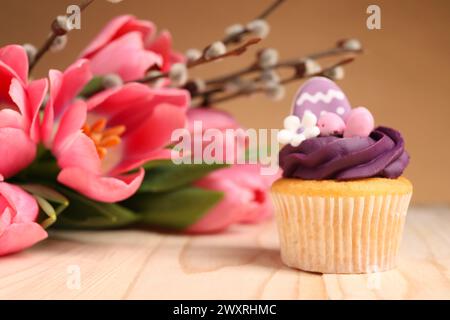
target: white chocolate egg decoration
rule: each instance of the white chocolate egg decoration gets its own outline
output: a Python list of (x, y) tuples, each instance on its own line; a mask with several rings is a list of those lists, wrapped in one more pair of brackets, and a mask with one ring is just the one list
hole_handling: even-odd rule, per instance
[(318, 119), (323, 112), (330, 112), (338, 115), (345, 120), (351, 109), (350, 103), (345, 95), (335, 82), (325, 77), (314, 77), (303, 84), (295, 96), (293, 103), (293, 107), (292, 114), (302, 119), (306, 110), (308, 110), (315, 114)]

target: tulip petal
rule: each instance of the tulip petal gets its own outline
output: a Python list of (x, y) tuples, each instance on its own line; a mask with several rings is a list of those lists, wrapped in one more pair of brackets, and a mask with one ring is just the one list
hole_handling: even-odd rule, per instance
[(118, 87), (114, 88), (106, 89), (100, 92), (95, 94), (92, 96), (86, 101), (88, 110), (91, 110), (102, 104), (103, 102), (115, 93), (123, 88), (124, 87)]
[(74, 134), (79, 133), (86, 121), (87, 107), (85, 102), (82, 100), (77, 100), (71, 105), (63, 115), (59, 124), (57, 132), (54, 139), (52, 149), (55, 154), (59, 154), (59, 150), (63, 148), (65, 143), (70, 143), (70, 140), (73, 139)]
[(8, 202), (8, 206), (12, 208), (15, 212), (15, 217), (14, 215), (12, 223), (19, 223), (34, 222), (39, 214), (38, 206), (35, 199), (29, 194), (18, 186), (4, 182), (0, 182), (0, 195)]
[(124, 136), (125, 152), (126, 156), (132, 158), (144, 158), (149, 154), (170, 144), (172, 132), (176, 129), (183, 128), (185, 124), (185, 114), (184, 110), (176, 106), (167, 104), (159, 104), (154, 110), (152, 115), (143, 121), (139, 127)]
[(141, 184), (145, 174), (145, 170), (141, 167), (137, 173), (129, 174), (111, 177), (105, 177), (97, 175), (76, 167), (63, 169), (58, 176), (58, 181), (67, 186), (92, 199), (103, 202), (110, 202), (110, 203), (124, 200), (133, 195), (137, 191)]
[(54, 113), (56, 118), (59, 118), (66, 109), (67, 106), (71, 104), (71, 103), (82, 90), (86, 84), (90, 81), (93, 75), (90, 69), (90, 65), (88, 60), (82, 59), (77, 61), (73, 64), (63, 73), (61, 85), (54, 100)]
[(176, 106), (186, 111), (190, 104), (190, 95), (188, 91), (179, 89), (171, 88), (157, 88), (152, 90), (153, 97), (152, 102), (156, 105), (161, 103), (170, 104)]
[(60, 71), (56, 70), (49, 70), (49, 87), (50, 89), (49, 94), (49, 98), (45, 107), (44, 112), (40, 133), (42, 141), (47, 148), (50, 148), (53, 138), (54, 133), (56, 132), (54, 122), (54, 103), (59, 92), (62, 84), (63, 79), (63, 75)]
[(143, 119), (150, 119), (156, 107), (162, 104), (171, 105), (178, 108), (184, 114), (190, 102), (190, 97), (187, 91), (178, 89), (151, 89), (144, 85), (140, 84), (129, 84), (109, 99), (102, 105), (95, 109), (95, 112), (107, 117), (109, 117), (109, 125), (113, 126), (120, 125), (125, 125), (126, 131), (124, 138), (131, 134), (137, 129), (142, 126)]
[(262, 176), (260, 172), (261, 165), (233, 165), (232, 167), (214, 171), (207, 176), (196, 182), (196, 186), (204, 189), (220, 191), (224, 192), (224, 198), (204, 216), (198, 221), (188, 228), (188, 232), (200, 233), (211, 232), (217, 232), (225, 229), (232, 224), (237, 223), (253, 223), (261, 221), (271, 216), (272, 208), (268, 194), (268, 190), (273, 181), (279, 177), (279, 174), (271, 176)]
[(144, 40), (154, 33), (155, 29), (154, 24), (148, 21), (138, 20), (134, 16), (130, 15), (121, 15), (111, 20), (94, 39), (82, 53), (80, 58), (90, 58), (97, 52), (110, 42), (120, 37), (125, 34), (130, 32), (137, 31), (142, 35), (142, 40)]
[(21, 129), (23, 128), (23, 118), (20, 113), (12, 109), (4, 109), (0, 110), (0, 128), (8, 127), (12, 128)]
[(0, 161), (0, 174), (6, 178), (11, 177), (22, 169), (29, 165), (34, 160), (36, 153), (36, 146), (26, 133), (23, 130), (15, 128), (0, 128), (0, 153), (2, 156), (2, 161)]
[(0, 60), (11, 68), (14, 72), (16, 76), (20, 78), (23, 83), (26, 83), (28, 78), (28, 60), (27, 55), (23, 47), (19, 45), (8, 45), (0, 48)]
[(188, 124), (188, 128), (189, 132), (194, 132), (194, 121), (198, 121), (201, 122), (203, 131), (210, 129), (226, 130), (227, 129), (237, 129), (241, 128), (238, 122), (227, 112), (211, 108), (190, 108), (187, 112)]
[(141, 157), (135, 158), (127, 156), (116, 166), (112, 170), (109, 174), (114, 175), (120, 174), (137, 168), (152, 160), (162, 160), (171, 159), (171, 149), (161, 149), (149, 153), (144, 156), (146, 157)]
[(172, 51), (172, 36), (168, 31), (164, 30), (159, 35), (156, 39), (147, 46), (147, 49), (154, 52), (158, 54), (162, 57), (163, 63), (160, 69), (164, 72), (169, 70), (171, 65), (178, 62), (184, 62), (185, 60), (183, 55), (176, 53)]
[[(109, 90), (104, 93), (100, 93), (94, 96), (87, 101), (88, 105), (88, 110), (100, 115), (106, 118), (111, 119), (124, 112), (128, 112), (128, 115), (124, 119), (122, 115), (118, 116), (124, 121), (129, 121), (128, 116), (129, 116), (134, 115), (138, 112), (149, 114), (153, 111), (150, 102), (153, 96), (153, 90), (144, 84), (136, 83), (129, 83), (116, 90)], [(142, 114), (139, 114), (139, 118), (146, 117)], [(120, 124), (126, 124), (121, 122)]]
[(124, 125), (126, 128), (126, 132), (124, 136), (130, 134), (141, 125), (143, 120), (151, 117), (155, 107), (162, 103), (170, 104), (176, 106), (184, 111), (188, 106), (190, 102), (190, 97), (187, 91), (178, 89), (152, 89), (145, 85), (137, 83), (129, 83), (119, 89), (104, 95), (100, 93), (101, 97), (97, 98), (97, 95), (88, 100), (88, 109), (90, 113), (103, 117), (108, 119), (108, 126)]
[(22, 85), (16, 78), (13, 78), (10, 85), (9, 94), (12, 100), (15, 104), (17, 108), (20, 112), (24, 119), (24, 125), (28, 130), (28, 127), (31, 121), (31, 118), (28, 111), (27, 104), (25, 88)]
[(66, 142), (63, 147), (57, 150), (56, 156), (58, 160), (58, 164), (60, 168), (66, 168), (77, 167), (83, 170), (88, 171), (94, 174), (100, 174), (101, 170), (101, 162), (94, 143), (91, 139), (82, 132), (77, 132), (72, 138), (70, 142)]
[(39, 132), (39, 111), (42, 104), (45, 98), (48, 88), (48, 83), (47, 79), (42, 79), (33, 81), (28, 85), (27, 92), (29, 102), (29, 106), (30, 112), (32, 119), (31, 118), (30, 136), (33, 141), (37, 143), (40, 139)]
[(12, 100), (15, 104), (20, 112), (23, 118), (22, 124), (25, 131), (30, 133), (30, 136), (34, 142), (38, 142), (39, 136), (38, 117), (39, 109), (47, 91), (47, 79), (36, 80), (29, 84), (27, 88), (24, 88), (22, 84), (15, 78), (12, 78), (9, 93)]
[(6, 228), (6, 229), (0, 237), (0, 256), (17, 252), (32, 246), (38, 242), (44, 239), (48, 236), (47, 232), (38, 224), (33, 222), (27, 222), (29, 223), (13, 224)]
[(133, 32), (126, 34), (105, 46), (104, 48), (91, 58), (91, 64), (92, 72), (96, 75), (105, 75), (111, 73), (117, 74), (125, 81), (132, 81), (143, 77), (148, 69), (153, 66), (162, 64), (162, 60), (160, 56), (154, 52), (146, 51), (143, 46), (142, 36), (138, 32)]

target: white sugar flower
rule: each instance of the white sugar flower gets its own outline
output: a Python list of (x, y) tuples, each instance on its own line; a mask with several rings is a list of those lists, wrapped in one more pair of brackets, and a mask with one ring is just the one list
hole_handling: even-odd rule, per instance
[[(304, 114), (302, 119), (294, 115), (290, 115), (284, 119), (284, 129), (279, 132), (277, 138), (279, 143), (284, 144), (289, 144), (294, 147), (298, 146), (305, 140), (310, 138), (317, 137), (320, 133), (320, 129), (316, 126), (317, 122), (317, 118), (311, 111), (307, 110), (304, 113)], [(300, 129), (304, 130), (299, 134)]]

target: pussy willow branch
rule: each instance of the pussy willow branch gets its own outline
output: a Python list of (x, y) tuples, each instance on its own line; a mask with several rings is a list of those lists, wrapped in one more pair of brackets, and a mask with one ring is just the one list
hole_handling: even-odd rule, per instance
[[(206, 58), (205, 55), (206, 50), (208, 47), (203, 51), (203, 55), (198, 59), (187, 63), (186, 66), (189, 69), (221, 59), (233, 56), (238, 56), (244, 53), (249, 47), (258, 43), (262, 39), (258, 38), (254, 38), (249, 40), (243, 44), (221, 55), (215, 56), (210, 58)], [(156, 75), (150, 75), (141, 79), (133, 80), (133, 82), (150, 83), (157, 80), (161, 78), (166, 78), (169, 76), (169, 72), (163, 72)]]
[[(50, 48), (58, 36), (52, 31), (50, 35), (40, 48), (39, 48), (33, 61), (30, 63), (29, 70), (31, 72), (35, 66), (43, 56)], [(85, 0), (79, 4), (80, 12), (82, 12), (91, 4), (96, 0)], [(67, 16), (70, 17), (74, 14)]]
[[(238, 42), (241, 41), (242, 37), (252, 32), (246, 28), (245, 27), (242, 31), (237, 33), (230, 36), (226, 36), (222, 41), (225, 45)], [(254, 19), (256, 20), (265, 19), (277, 9), (285, 0), (276, 0), (267, 8), (260, 14)]]
[[(228, 51), (224, 54), (209, 59), (205, 58), (205, 54), (207, 47), (203, 50), (203, 55), (198, 59), (186, 64), (188, 69), (204, 64), (224, 58), (231, 56), (236, 56), (240, 55), (246, 51), (249, 46), (257, 43), (262, 39), (258, 38), (254, 38), (249, 40), (242, 45), (234, 49)], [(255, 19), (265, 19), (277, 9), (285, 0), (276, 0), (267, 8), (260, 14)], [(226, 45), (233, 43), (237, 43), (241, 41), (243, 36), (250, 33), (249, 29), (244, 29), (243, 31), (232, 36), (225, 37), (222, 42)], [(169, 72), (161, 73), (147, 76), (141, 79), (134, 80), (133, 82), (150, 83), (159, 79), (169, 77)]]
[[(251, 73), (255, 72), (259, 72), (263, 70), (256, 62), (254, 64), (237, 71), (224, 75), (206, 80), (205, 82), (207, 85), (211, 85), (220, 84), (231, 80), (237, 77), (245, 75)], [(350, 53), (354, 53), (357, 54), (363, 52), (360, 50), (351, 50), (344, 48), (338, 47), (333, 48), (318, 52), (308, 55), (303, 59), (318, 59)], [(288, 59), (290, 60), (285, 60), (278, 63), (274, 66), (268, 69), (289, 68), (299, 63), (302, 59)]]
[[(225, 96), (215, 98), (211, 98), (212, 95), (223, 92), (223, 89), (219, 88), (212, 89), (211, 91), (207, 92), (207, 96), (202, 98), (204, 99), (199, 103), (192, 106), (194, 107), (206, 107), (205, 102), (208, 104), (216, 104), (227, 101), (244, 96), (252, 95), (252, 94), (264, 92), (267, 90), (262, 87), (257, 87), (251, 90), (241, 90)], [(327, 72), (331, 71), (337, 67), (345, 65), (351, 63), (355, 58), (347, 58), (336, 63), (316, 73), (307, 75), (303, 74), (299, 74), (295, 73), (293, 76), (283, 79), (278, 83), (281, 85), (285, 85), (290, 83), (301, 79), (305, 79), (317, 76), (325, 76)]]

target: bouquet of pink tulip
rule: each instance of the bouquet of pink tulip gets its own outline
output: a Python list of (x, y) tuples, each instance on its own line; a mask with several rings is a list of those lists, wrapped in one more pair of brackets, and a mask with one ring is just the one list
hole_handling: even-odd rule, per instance
[[(266, 19), (283, 1), (277, 1), (248, 25), (236, 24), (227, 29), (225, 38), (206, 46), (204, 50), (189, 49), (185, 55), (173, 51), (171, 36), (165, 31), (157, 34), (153, 24), (128, 15), (115, 17), (91, 42), (75, 62), (64, 71), (50, 70), (46, 79), (30, 80), (30, 72), (47, 51), (61, 51), (71, 28), (71, 15), (58, 16), (53, 22), (50, 36), (40, 49), (30, 45), (8, 45), (0, 48), (0, 190), (0, 255), (17, 252), (47, 238), (47, 227), (86, 228), (106, 229), (141, 225), (196, 233), (220, 231), (235, 223), (248, 223), (260, 221), (270, 216), (271, 212), (267, 191), (276, 176), (260, 176), (258, 165), (240, 164), (174, 164), (171, 160), (172, 131), (181, 128), (192, 128), (193, 121), (202, 121), (204, 129), (211, 128), (222, 130), (241, 128), (232, 116), (210, 106), (244, 95), (261, 92), (276, 100), (282, 97), (285, 83), (321, 74), (335, 79), (342, 75), (342, 66), (354, 58), (347, 58), (327, 68), (321, 68), (316, 60), (325, 56), (360, 53), (362, 49), (356, 39), (340, 41), (334, 48), (299, 59), (280, 61), (274, 49), (259, 49), (255, 62), (246, 68), (211, 79), (190, 79), (187, 71), (199, 65), (241, 54), (268, 34), (269, 26)], [(295, 71), (283, 80), (276, 71), (282, 68)], [(91, 0), (80, 4), (81, 11), (89, 6)]]

